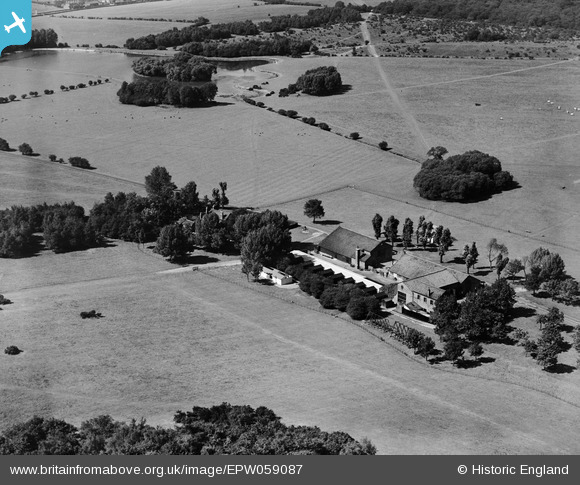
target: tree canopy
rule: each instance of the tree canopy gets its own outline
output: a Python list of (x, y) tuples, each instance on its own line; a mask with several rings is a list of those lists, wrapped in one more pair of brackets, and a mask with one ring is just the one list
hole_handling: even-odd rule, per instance
[(480, 200), (503, 190), (507, 190), (515, 186), (512, 175), (508, 172), (502, 171), (501, 163), (497, 158), (478, 151), (468, 151), (461, 155), (454, 155), (446, 159), (434, 158), (426, 160), (422, 165), (421, 169), (414, 178), (414, 186), (419, 193), (421, 197), (432, 200), (461, 201)]
[(174, 428), (150, 426), (144, 418), (127, 422), (115, 421), (111, 416), (103, 415), (83, 421), (79, 428), (60, 419), (36, 417), (10, 427), (0, 435), (0, 455), (140, 455), (150, 454), (193, 455), (293, 455), (297, 454), (320, 455), (376, 455), (376, 448), (364, 437), (360, 442), (343, 432), (326, 432), (312, 426), (286, 426), (272, 410), (265, 407), (236, 406), (226, 403), (208, 408), (195, 406), (191, 411), (178, 411), (174, 416)]

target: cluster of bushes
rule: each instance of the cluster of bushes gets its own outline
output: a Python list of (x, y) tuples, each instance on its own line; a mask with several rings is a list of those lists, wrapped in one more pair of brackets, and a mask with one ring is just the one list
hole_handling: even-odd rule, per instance
[(306, 6), (321, 7), (322, 5), (318, 3), (304, 2), (288, 0), (260, 0), (267, 4), (283, 4), (301, 6)]
[(249, 56), (264, 56), (273, 55), (298, 57), (304, 52), (308, 52), (313, 44), (310, 40), (304, 40), (294, 39), (276, 34), (271, 39), (247, 39), (228, 43), (216, 42), (191, 42), (182, 46), (181, 50), (190, 54), (207, 57), (224, 57), (229, 58)]
[(144, 80), (130, 83), (124, 81), (117, 94), (121, 103), (126, 104), (133, 104), (139, 106), (152, 106), (162, 104), (168, 104), (183, 107), (195, 107), (206, 106), (212, 103), (217, 93), (217, 86), (214, 82), (209, 82), (199, 86), (193, 86), (173, 81), (167, 81), (151, 82)]
[(500, 161), (494, 157), (479, 151), (468, 151), (461, 155), (452, 156), (445, 159), (436, 156), (423, 162), (421, 169), (414, 178), (414, 187), (419, 193), (421, 197), (431, 200), (459, 201), (480, 200), (486, 198), (495, 193), (511, 189), (516, 185), (511, 174), (502, 170)]
[[(195, 244), (214, 250), (220, 250), (230, 244), (231, 227), (243, 210), (234, 213), (224, 221), (210, 209), (218, 209), (227, 205), (229, 201), (226, 195), (227, 183), (221, 181), (219, 189), (213, 189), (211, 198), (204, 196), (201, 200), (195, 182), (191, 181), (178, 190), (170, 175), (164, 167), (155, 167), (145, 179), (147, 198), (131, 193), (107, 194), (103, 202), (95, 204), (89, 215), (89, 222), (98, 234), (106, 237), (141, 243), (158, 240), (158, 252), (174, 259), (185, 254)], [(180, 225), (176, 232), (171, 232), (175, 225)], [(186, 218), (198, 215), (193, 221)], [(160, 237), (165, 227), (164, 237)], [(182, 234), (186, 235), (183, 243)]]
[(580, 4), (571, 1), (561, 2), (552, 2), (548, 0), (503, 0), (499, 2), (481, 2), (477, 0), (394, 0), (390, 2), (384, 2), (375, 7), (374, 11), (378, 13), (401, 15), (411, 15), (416, 17), (443, 18), (455, 20), (484, 21), (489, 21), (502, 24), (561, 28), (575, 30), (580, 29)]
[[(554, 306), (548, 310), (547, 314), (537, 316), (537, 322), (541, 331), (538, 341), (529, 339), (529, 333), (518, 328), (513, 335), (518, 341), (518, 344), (524, 348), (526, 355), (530, 355), (540, 365), (545, 369), (552, 367), (557, 364), (559, 354), (567, 350), (569, 346), (564, 340), (561, 334), (564, 320), (564, 314)], [(577, 329), (574, 339), (574, 346), (577, 351), (580, 351), (580, 331)]]
[(340, 74), (334, 66), (321, 66), (310, 70), (300, 76), (295, 84), (291, 84), (286, 88), (281, 89), (279, 93), (279, 97), (285, 97), (291, 94), (301, 91), (306, 94), (321, 96), (331, 95), (339, 92), (342, 88), (342, 80)]
[(124, 46), (128, 49), (147, 50), (157, 49), (159, 47), (173, 47), (182, 45), (191, 42), (203, 42), (213, 40), (229, 39), (234, 35), (256, 35), (260, 33), (258, 27), (252, 22), (248, 20), (228, 23), (220, 23), (209, 26), (203, 26), (195, 24), (179, 29), (172, 29), (155, 35), (151, 34), (136, 39), (130, 38), (126, 41)]
[(396, 339), (403, 343), (409, 348), (413, 350), (415, 354), (419, 354), (427, 360), (434, 350), (436, 345), (432, 339), (416, 329), (411, 328), (399, 322), (392, 324), (386, 319), (369, 319), (369, 324), (390, 334)]
[(140, 421), (133, 419), (128, 423), (113, 420), (111, 416), (103, 415), (82, 422), (79, 428), (62, 420), (36, 417), (12, 426), (0, 434), (0, 455), (145, 455), (165, 454), (172, 455), (335, 455), (343, 454), (374, 455), (377, 449), (364, 437), (360, 442), (343, 432), (324, 432), (315, 426), (285, 426), (272, 410), (265, 407), (235, 406), (224, 403), (208, 408), (194, 406), (189, 412), (178, 411), (173, 418), (174, 428), (155, 427), (148, 425), (143, 417)]
[(5, 47), (1, 53), (5, 53), (26, 50), (31, 50), (37, 48), (50, 48), (57, 47), (58, 37), (57, 33), (52, 29), (33, 29), (31, 33), (31, 39), (26, 45), (13, 45)]
[(55, 252), (62, 252), (89, 248), (101, 244), (102, 240), (85, 216), (83, 208), (72, 203), (48, 205), (46, 204), (28, 207), (16, 206), (6, 210), (0, 211), (0, 257), (17, 257), (29, 255), (35, 248), (34, 233), (43, 232), (46, 248), (51, 249)]
[(306, 293), (318, 299), (322, 307), (328, 309), (336, 309), (346, 313), (355, 320), (361, 320), (365, 319), (370, 315), (376, 315), (380, 313), (380, 305), (379, 301), (375, 296), (371, 296), (355, 284), (339, 282), (329, 277), (325, 277), (312, 270), (312, 267), (305, 266), (300, 262), (287, 261), (287, 266), (280, 265), (279, 268), (298, 280), (300, 289)]
[(84, 319), (102, 318), (103, 316), (100, 312), (96, 312), (96, 310), (91, 310), (87, 312), (84, 311), (80, 313), (81, 318)]
[(458, 303), (453, 295), (444, 295), (438, 299), (431, 317), (431, 321), (435, 326), (435, 332), (445, 344), (444, 350), (447, 358), (455, 362), (461, 358), (466, 348), (472, 356), (479, 356), (482, 352), (481, 343), (504, 341), (509, 333), (508, 323), (515, 303), (515, 292), (505, 278), (500, 278), (490, 286), (483, 286), (476, 290), (469, 293), (462, 302)]
[(87, 159), (82, 157), (76, 156), (69, 158), (69, 164), (74, 167), (86, 169), (94, 169), (94, 167), (92, 167)]
[[(87, 87), (87, 84), (83, 83), (80, 83), (76, 85), (71, 85), (67, 86), (63, 85), (60, 86), (60, 90), (63, 92), (71, 91), (77, 89), (82, 89)], [(94, 81), (89, 79), (88, 84), (90, 86), (95, 86), (100, 85), (104, 82), (102, 81), (104, 80), (98, 79)], [(104, 81), (105, 83), (109, 83), (111, 81), (107, 77)], [(51, 94), (55, 93), (52, 90), (50, 94)]]
[(573, 278), (566, 274), (565, 265), (564, 261), (558, 253), (552, 253), (547, 249), (540, 247), (532, 252), (529, 256), (523, 258), (523, 260), (517, 267), (518, 270), (523, 270), (530, 269), (525, 275), (524, 285), (527, 289), (535, 293), (539, 289), (549, 294), (554, 300), (569, 304), (573, 303), (578, 300), (580, 293), (579, 283)]
[(185, 82), (200, 81), (211, 81), (212, 75), (218, 71), (215, 65), (205, 61), (202, 57), (192, 55), (185, 52), (179, 52), (172, 58), (163, 59), (152, 57), (146, 57), (140, 58), (134, 61), (132, 66), (134, 71), (138, 74), (146, 76), (165, 77), (171, 81)]
[(16, 346), (12, 345), (5, 348), (4, 353), (8, 355), (17, 355), (21, 353), (22, 351)]
[(281, 32), (292, 28), (301, 29), (306, 29), (341, 23), (357, 22), (362, 20), (361, 12), (367, 12), (372, 9), (366, 5), (360, 6), (350, 4), (346, 7), (343, 1), (339, 1), (332, 7), (326, 7), (317, 9), (309, 10), (306, 15), (287, 15), (271, 17), (268, 21), (258, 23), (260, 29), (265, 32)]

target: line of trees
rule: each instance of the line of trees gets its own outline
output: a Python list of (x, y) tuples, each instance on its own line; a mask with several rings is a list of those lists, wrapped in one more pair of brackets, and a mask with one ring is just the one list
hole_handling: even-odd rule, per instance
[(376, 455), (376, 449), (370, 441), (364, 438), (359, 442), (344, 432), (326, 432), (312, 426), (286, 426), (272, 410), (262, 406), (255, 409), (247, 405), (239, 406), (223, 403), (209, 408), (194, 406), (190, 412), (177, 411), (173, 418), (174, 426), (170, 428), (149, 425), (144, 418), (127, 422), (115, 421), (110, 415), (103, 415), (83, 421), (79, 428), (63, 420), (36, 416), (27, 421), (15, 424), (0, 434), (0, 454), (5, 455), (234, 455), (281, 455), (300, 454), (337, 455), (341, 454), (362, 455)]
[[(405, 219), (400, 239), (404, 248), (407, 249), (413, 246), (417, 247), (422, 246), (424, 250), (429, 246), (438, 248), (441, 264), (443, 261), (443, 257), (453, 243), (454, 239), (449, 228), (445, 228), (440, 225), (435, 226), (431, 221), (426, 221), (425, 216), (420, 216), (415, 231), (413, 221), (409, 218)], [(377, 213), (371, 221), (375, 237), (378, 240), (384, 235), (386, 239), (390, 241), (393, 246), (399, 239), (399, 234), (398, 229), (401, 222), (393, 215), (389, 216), (383, 225), (383, 217)], [(415, 243), (413, 243), (413, 237), (415, 237)]]
[(264, 32), (281, 32), (291, 28), (302, 29), (306, 29), (342, 23), (346, 23), (357, 22), (362, 20), (361, 12), (367, 12), (372, 9), (365, 5), (361, 6), (352, 4), (346, 5), (341, 0), (332, 7), (326, 7), (317, 9), (309, 10), (306, 15), (287, 15), (271, 17), (268, 21), (260, 22), (258, 27)]
[(312, 271), (312, 267), (305, 267), (302, 262), (287, 258), (277, 267), (299, 281), (299, 286), (301, 290), (319, 300), (322, 307), (326, 309), (335, 309), (348, 314), (353, 320), (363, 320), (370, 316), (380, 314), (380, 302), (375, 296), (370, 295), (354, 284), (339, 282), (329, 277), (325, 277)]
[(434, 351), (436, 346), (434, 340), (416, 329), (409, 327), (399, 322), (392, 324), (386, 319), (369, 319), (369, 324), (384, 331), (403, 343), (409, 348), (413, 350), (415, 354), (419, 354), (427, 360)]
[(121, 103), (126, 104), (133, 104), (139, 106), (152, 106), (162, 104), (168, 104), (183, 107), (194, 107), (207, 106), (213, 102), (218, 90), (217, 86), (214, 82), (209, 82), (199, 86), (194, 86), (173, 81), (164, 80), (157, 82), (152, 82), (144, 80), (128, 83), (124, 81), (117, 94)]
[(209, 57), (224, 57), (228, 58), (252, 56), (264, 56), (273, 55), (299, 57), (301, 54), (310, 50), (313, 44), (311, 40), (306, 39), (302, 40), (275, 34), (271, 38), (267, 39), (257, 38), (251, 38), (228, 43), (216, 42), (191, 42), (182, 46), (181, 51), (200, 56)]
[(443, 155), (448, 151), (443, 147), (434, 147), (427, 154), (432, 157), (424, 162), (414, 179), (414, 187), (419, 193), (421, 197), (431, 200), (460, 201), (471, 201), (484, 199), (496, 193), (513, 188), (517, 185), (509, 172), (503, 171), (499, 159), (479, 151), (468, 151), (461, 155), (455, 155), (443, 160)]
[(229, 39), (234, 35), (243, 35), (250, 36), (259, 34), (260, 32), (257, 26), (250, 20), (227, 23), (220, 23), (208, 26), (202, 26), (195, 24), (179, 29), (174, 28), (155, 35), (153, 34), (137, 38), (129, 38), (125, 43), (125, 48), (135, 50), (150, 50), (159, 48), (176, 47), (191, 42), (203, 42), (213, 40)]

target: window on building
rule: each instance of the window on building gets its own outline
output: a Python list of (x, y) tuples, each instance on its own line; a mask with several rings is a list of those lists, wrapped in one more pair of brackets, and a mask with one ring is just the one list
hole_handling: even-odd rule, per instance
[(399, 291), (397, 297), (398, 303), (402, 304), (406, 303), (406, 297), (407, 295), (403, 292)]

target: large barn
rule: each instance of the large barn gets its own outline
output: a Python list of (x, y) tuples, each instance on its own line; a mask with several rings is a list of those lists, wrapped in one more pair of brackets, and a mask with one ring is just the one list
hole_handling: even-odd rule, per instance
[(375, 268), (380, 268), (383, 263), (388, 262), (392, 260), (392, 246), (384, 240), (380, 241), (375, 239), (352, 231), (339, 226), (323, 240), (319, 243), (318, 252), (323, 255), (345, 262), (358, 269), (363, 270), (369, 270)]

